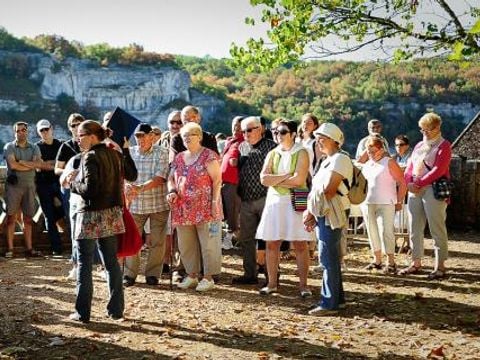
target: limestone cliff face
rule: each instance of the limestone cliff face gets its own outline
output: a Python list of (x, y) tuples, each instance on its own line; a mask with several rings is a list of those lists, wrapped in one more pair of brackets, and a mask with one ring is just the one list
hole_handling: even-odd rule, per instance
[[(165, 128), (167, 113), (173, 109), (172, 102), (177, 101), (187, 103), (192, 102), (189, 90), (191, 84), (189, 74), (182, 70), (172, 68), (130, 67), (112, 66), (105, 68), (94, 66), (90, 61), (71, 59), (58, 63), (50, 57), (42, 57), (38, 63), (37, 71), (31, 76), (41, 80), (40, 91), (42, 98), (53, 100), (63, 93), (74, 98), (81, 105), (93, 105), (103, 112), (110, 111), (118, 105), (143, 121), (157, 124)], [(217, 105), (221, 105), (216, 98), (209, 97), (211, 104), (207, 101), (205, 105), (209, 107), (213, 106), (215, 113)]]

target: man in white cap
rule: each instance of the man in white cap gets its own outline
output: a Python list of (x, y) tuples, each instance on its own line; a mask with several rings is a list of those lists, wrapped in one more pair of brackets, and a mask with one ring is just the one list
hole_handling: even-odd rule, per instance
[(42, 210), (45, 217), (45, 221), (51, 245), (52, 256), (62, 256), (62, 245), (61, 238), (56, 225), (57, 221), (65, 216), (62, 204), (62, 195), (60, 190), (59, 177), (54, 171), (56, 157), (62, 142), (53, 137), (53, 128), (51, 123), (47, 119), (42, 119), (36, 123), (37, 132), (41, 139), (36, 144), (40, 149), (43, 162), (41, 167), (37, 169), (36, 178), (36, 188)]

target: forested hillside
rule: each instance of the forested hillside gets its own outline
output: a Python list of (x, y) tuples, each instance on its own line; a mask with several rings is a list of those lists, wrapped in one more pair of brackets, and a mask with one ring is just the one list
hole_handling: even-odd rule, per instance
[[(444, 127), (447, 138), (453, 140), (476, 111), (480, 110), (480, 67), (477, 62), (462, 64), (447, 61), (441, 58), (417, 60), (397, 64), (370, 62), (319, 61), (306, 63), (298, 69), (280, 68), (269, 73), (247, 73), (241, 69), (232, 69), (225, 59), (199, 58), (145, 52), (141, 46), (133, 44), (124, 48), (114, 48), (106, 44), (86, 45), (76, 42), (70, 42), (57, 35), (40, 35), (32, 39), (16, 39), (5, 30), (0, 28), (0, 49), (15, 52), (38, 52), (51, 54), (60, 61), (68, 57), (92, 60), (100, 67), (117, 66), (168, 66), (184, 69), (191, 75), (193, 88), (216, 97), (225, 101), (224, 118), (212, 125), (212, 131), (229, 132), (229, 119), (236, 114), (261, 114), (272, 120), (278, 116), (298, 120), (304, 112), (314, 112), (321, 120), (336, 122), (344, 128), (350, 143), (354, 143), (366, 133), (366, 122), (374, 116), (385, 122), (386, 135), (390, 138), (401, 132), (410, 135), (414, 141), (419, 139), (416, 122), (425, 111), (433, 110), (439, 112), (445, 123)], [(41, 115), (50, 108), (65, 113), (73, 109), (89, 111), (94, 115), (95, 109), (79, 109), (69, 98), (58, 99), (57, 104), (46, 104), (37, 98), (34, 79), (29, 78), (28, 65), (20, 61), (0, 62), (0, 100), (13, 100), (17, 97), (32, 97), (28, 115)], [(0, 116), (19, 114), (18, 109), (0, 110)]]

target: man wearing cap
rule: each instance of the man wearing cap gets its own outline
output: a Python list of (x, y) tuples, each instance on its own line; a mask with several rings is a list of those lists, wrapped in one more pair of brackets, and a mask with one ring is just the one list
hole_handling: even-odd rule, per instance
[[(165, 251), (165, 240), (169, 211), (169, 207), (166, 201), (166, 180), (169, 172), (168, 155), (168, 150), (160, 146), (153, 145), (152, 127), (145, 123), (140, 123), (135, 129), (134, 134), (137, 145), (130, 148), (130, 153), (138, 172), (138, 176), (135, 182), (126, 183), (125, 187), (127, 200), (130, 204), (129, 208), (139, 231), (141, 233), (146, 221), (150, 219), (151, 241), (145, 269), (145, 277), (147, 285), (157, 285), (161, 276)], [(139, 271), (140, 261), (140, 253), (126, 258), (124, 273), (124, 286), (133, 286)]]
[(383, 144), (384, 149), (387, 154), (389, 153), (389, 146), (388, 142), (385, 138), (380, 135), (383, 129), (383, 125), (381, 121), (377, 119), (373, 119), (368, 122), (368, 131), (369, 135), (361, 139), (358, 145), (355, 157), (357, 161), (361, 163), (365, 163), (368, 159), (368, 155), (366, 147), (366, 143), (370, 135), (377, 135), (381, 136)]
[(9, 258), (13, 257), (14, 243), (14, 234), (16, 218), (20, 210), (23, 214), (25, 248), (26, 247), (25, 253), (26, 257), (39, 256), (32, 248), (32, 218), (35, 212), (35, 168), (41, 167), (42, 163), (40, 150), (38, 146), (28, 141), (28, 124), (25, 122), (18, 122), (13, 125), (15, 140), (6, 144), (3, 150), (7, 165), (6, 198), (7, 222), (7, 243), (8, 247), (5, 257)]
[(243, 261), (244, 275), (233, 278), (232, 284), (254, 284), (258, 283), (257, 274), (256, 251), (256, 241), (255, 236), (258, 225), (260, 221), (268, 189), (260, 183), (260, 175), (265, 159), (270, 150), (277, 146), (272, 140), (263, 137), (261, 122), (259, 117), (249, 116), (241, 121), (241, 130), (245, 140), (242, 144), (247, 145), (240, 148), (238, 193), (241, 199), (240, 214), (240, 236), (239, 243), (241, 244), (243, 252)]
[(62, 195), (60, 189), (59, 176), (54, 173), (55, 161), (58, 152), (63, 142), (53, 137), (53, 128), (50, 122), (46, 119), (42, 119), (36, 123), (37, 132), (41, 139), (36, 144), (40, 149), (43, 162), (41, 167), (37, 169), (36, 178), (36, 188), (42, 210), (45, 217), (46, 226), (50, 240), (52, 253), (55, 257), (62, 254), (62, 247), (61, 238), (56, 225), (57, 221), (64, 217), (64, 211), (62, 205)]
[[(190, 105), (183, 108), (181, 112), (181, 119), (183, 124), (190, 122), (201, 123), (201, 116), (198, 108)], [(172, 137), (170, 148), (170, 152), (169, 159), (171, 163), (176, 155), (181, 152), (186, 150), (183, 140), (179, 133)], [(212, 150), (213, 151), (218, 154), (217, 142), (214, 135), (208, 132), (202, 130), (203, 134), (201, 145)]]

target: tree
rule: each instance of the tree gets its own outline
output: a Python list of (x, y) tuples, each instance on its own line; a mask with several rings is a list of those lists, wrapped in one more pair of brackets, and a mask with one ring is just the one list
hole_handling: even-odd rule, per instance
[[(245, 68), (249, 71), (266, 70), (297, 61), (307, 54), (314, 53), (313, 57), (318, 58), (356, 51), (367, 46), (373, 46), (384, 51), (388, 58), (392, 57), (398, 61), (421, 55), (448, 54), (452, 60), (468, 59), (480, 53), (480, 7), (471, 5), (467, 1), (449, 0), (279, 0), (250, 0), (251, 5), (263, 5), (261, 21), (270, 25), (267, 35), (269, 42), (262, 38), (248, 40), (244, 48), (233, 43), (230, 51), (235, 65)], [(324, 42), (335, 36), (345, 44), (334, 48), (326, 46)], [(254, 18), (246, 18), (246, 24), (255, 25)]]

